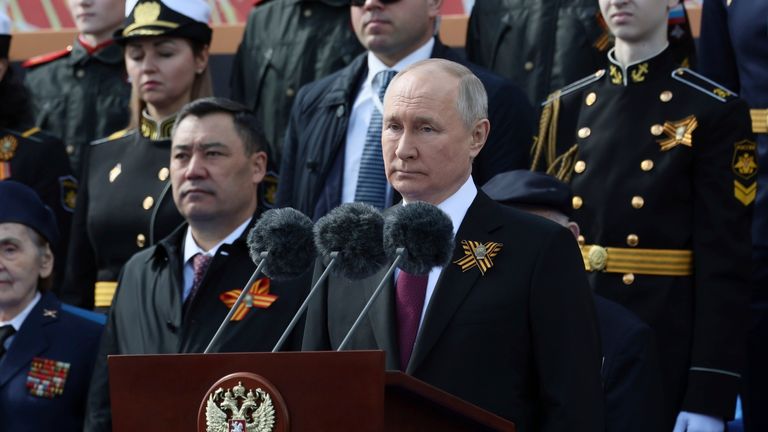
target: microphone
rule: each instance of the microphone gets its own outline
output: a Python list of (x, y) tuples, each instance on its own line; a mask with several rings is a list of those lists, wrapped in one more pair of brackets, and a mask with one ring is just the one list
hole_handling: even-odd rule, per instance
[(383, 234), (384, 218), (376, 208), (367, 204), (357, 202), (344, 204), (332, 210), (316, 222), (314, 229), (314, 237), (319, 256), (331, 261), (313, 286), (302, 304), (271, 352), (279, 351), (290, 333), (294, 328), (307, 308), (311, 299), (330, 273), (341, 275), (354, 280), (366, 278), (372, 275), (387, 263), (387, 257), (383, 248)]
[(247, 239), (250, 255), (257, 267), (203, 353), (209, 353), (214, 345), (219, 340), (231, 318), (242, 302), (249, 296), (250, 288), (262, 273), (274, 280), (284, 280), (297, 277), (307, 270), (313, 262), (315, 254), (311, 220), (299, 211), (292, 208), (279, 208), (264, 212), (249, 233)]
[(343, 350), (381, 292), (397, 266), (410, 274), (427, 274), (435, 267), (444, 267), (449, 263), (454, 247), (454, 238), (452, 222), (448, 215), (433, 205), (423, 202), (415, 202), (396, 207), (386, 215), (383, 230), (384, 238), (383, 245), (388, 258), (393, 260), (390, 267), (341, 343), (336, 351)]

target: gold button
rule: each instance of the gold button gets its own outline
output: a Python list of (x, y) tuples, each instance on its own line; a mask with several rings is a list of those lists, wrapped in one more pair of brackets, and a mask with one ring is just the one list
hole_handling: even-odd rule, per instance
[(666, 90), (661, 93), (659, 97), (662, 102), (668, 102), (672, 99), (673, 95), (671, 91)]
[(85, 71), (82, 69), (78, 69), (76, 72), (76, 77), (79, 78), (83, 78), (85, 75)]
[(137, 246), (141, 248), (145, 246), (146, 241), (146, 237), (142, 234), (138, 234), (136, 238), (136, 242)]
[(587, 96), (585, 102), (587, 106), (591, 106), (596, 102), (597, 98), (597, 96), (595, 92), (590, 92)]
[(658, 124), (654, 124), (650, 129), (651, 133), (655, 136), (659, 136), (663, 133), (664, 129), (662, 125)]
[(644, 199), (640, 196), (634, 196), (631, 201), (632, 207), (636, 209), (641, 209), (644, 205)]
[(579, 245), (583, 246), (585, 243), (585, 239), (583, 235), (579, 235), (577, 238), (577, 241)]
[(143, 201), (142, 206), (145, 210), (148, 210), (153, 207), (154, 201), (153, 197), (149, 196), (147, 196)]
[(641, 162), (640, 166), (642, 170), (647, 172), (648, 171), (652, 170), (654, 166), (654, 162), (650, 159), (646, 159)]
[(578, 209), (582, 207), (583, 203), (583, 202), (582, 198), (578, 196), (574, 196), (572, 199), (572, 205), (574, 209)]
[(634, 281), (635, 278), (633, 273), (627, 273), (623, 275), (622, 280), (625, 285), (631, 285)]
[(310, 9), (305, 9), (303, 13), (304, 16), (308, 18), (309, 17), (312, 15), (312, 10)]
[(637, 235), (633, 234), (629, 234), (627, 237), (627, 243), (630, 247), (634, 247), (638, 245), (639, 243), (639, 238)]
[(580, 160), (581, 161), (577, 161), (574, 166), (574, 171), (577, 173), (582, 173), (584, 172), (586, 168), (586, 164), (585, 162)]
[(160, 169), (158, 173), (158, 179), (161, 181), (166, 181), (169, 176), (169, 169), (166, 167), (164, 167)]
[(591, 132), (590, 128), (586, 127), (582, 127), (584, 128), (579, 129), (578, 134), (579, 137), (583, 139), (589, 137), (591, 133)]
[(532, 71), (534, 67), (534, 66), (533, 62), (529, 61), (524, 64), (525, 71)]
[(289, 97), (293, 97), (295, 93), (294, 89), (290, 87), (289, 86), (286, 90), (286, 95)]
[(74, 146), (70, 144), (66, 146), (66, 150), (67, 154), (71, 155), (73, 154), (75, 150)]

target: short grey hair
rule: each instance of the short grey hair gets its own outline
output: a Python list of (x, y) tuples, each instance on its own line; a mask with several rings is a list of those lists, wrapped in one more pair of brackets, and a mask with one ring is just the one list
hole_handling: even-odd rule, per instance
[(458, 91), (458, 97), (456, 103), (456, 108), (463, 121), (466, 128), (471, 129), (477, 121), (488, 118), (488, 98), (487, 93), (483, 84), (477, 76), (468, 68), (458, 63), (443, 59), (428, 59), (410, 65), (402, 70), (395, 76), (390, 84), (390, 88), (394, 82), (411, 71), (428, 68), (437, 69), (457, 78), (459, 80)]

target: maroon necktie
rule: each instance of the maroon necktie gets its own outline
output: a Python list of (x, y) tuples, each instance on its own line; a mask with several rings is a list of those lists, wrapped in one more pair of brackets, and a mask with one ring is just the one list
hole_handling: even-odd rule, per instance
[(424, 304), (428, 279), (428, 275), (414, 275), (401, 270), (398, 276), (396, 284), (396, 309), (398, 321), (398, 336), (400, 352), (401, 369), (406, 370), (413, 348), (418, 331), (421, 316)]
[(185, 301), (185, 305), (190, 304), (197, 292), (199, 288), (212, 259), (210, 255), (199, 253), (193, 257), (193, 282), (192, 287)]

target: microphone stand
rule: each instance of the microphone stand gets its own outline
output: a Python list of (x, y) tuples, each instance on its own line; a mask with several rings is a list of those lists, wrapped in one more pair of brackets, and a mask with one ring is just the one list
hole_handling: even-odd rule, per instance
[(297, 324), (300, 318), (307, 308), (311, 299), (314, 295), (319, 287), (327, 278), (330, 273), (330, 271), (335, 264), (337, 260), (339, 252), (334, 251), (329, 254), (331, 260), (319, 278), (311, 289), (304, 301), (272, 350), (273, 353), (278, 352), (282, 347), (291, 332)]
[(259, 263), (256, 269), (242, 291), (236, 301), (230, 309), (227, 315), (221, 324), (206, 348), (204, 354), (210, 353), (214, 345), (220, 338), (227, 325), (239, 306), (250, 293), (250, 288), (256, 281), (266, 263), (266, 259), (269, 253), (270, 252), (261, 252), (259, 256)]
[(394, 271), (397, 266), (402, 260), (405, 249), (401, 247), (396, 249), (396, 257), (392, 264), (361, 312), (336, 351), (340, 351), (344, 350), (352, 335), (356, 330), (371, 307), (373, 303), (381, 293), (385, 284)]

